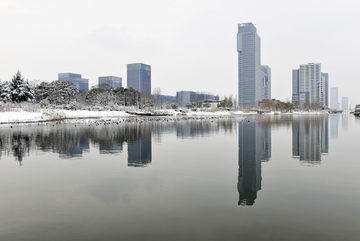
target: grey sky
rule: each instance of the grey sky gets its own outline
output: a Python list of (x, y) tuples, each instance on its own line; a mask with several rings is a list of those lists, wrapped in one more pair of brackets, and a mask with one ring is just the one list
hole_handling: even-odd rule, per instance
[(126, 64), (140, 62), (152, 65), (152, 87), (161, 87), (163, 94), (172, 95), (181, 90), (208, 91), (222, 96), (232, 94), (237, 95), (237, 65), (236, 36), (238, 23), (251, 22), (255, 25), (261, 38), (262, 64), (271, 66), (272, 72), (272, 97), (283, 100), (291, 98), (291, 70), (309, 62), (322, 63), (322, 72), (329, 73), (330, 87), (339, 87), (339, 102), (342, 96), (348, 96), (352, 106), (360, 102), (359, 87), (360, 0), (269, 1), (199, 0), (183, 0), (179, 1), (163, 0), (60, 0), (0, 0), (0, 77), (1, 81), (10, 80), (19, 68), (25, 78), (51, 81), (57, 79), (57, 73), (70, 72), (78, 73), (90, 80), (90, 86), (97, 84), (98, 77), (108, 75), (121, 76), (126, 87)]

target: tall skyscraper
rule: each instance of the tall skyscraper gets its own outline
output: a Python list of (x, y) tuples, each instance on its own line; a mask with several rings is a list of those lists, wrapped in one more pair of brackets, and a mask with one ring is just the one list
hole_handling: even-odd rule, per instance
[(338, 88), (336, 87), (334, 87), (330, 89), (330, 108), (333, 109), (338, 110), (340, 107), (340, 105), (338, 101)]
[(292, 74), (293, 91), (292, 95), (292, 99), (293, 103), (299, 105), (303, 105), (307, 103), (310, 104), (317, 104), (321, 106), (325, 106), (325, 81), (324, 84), (324, 92), (321, 91), (322, 87), (321, 69), (321, 63), (310, 63), (301, 65), (299, 69), (293, 69)]
[(238, 106), (242, 107), (257, 106), (257, 102), (262, 100), (263, 80), (264, 74), (261, 70), (260, 38), (256, 31), (255, 26), (251, 23), (243, 23), (238, 25), (237, 41), (238, 63)]
[(343, 98), (342, 96), (342, 110), (347, 110), (349, 107), (348, 101), (348, 97), (344, 96)]
[(299, 80), (299, 69), (293, 69), (292, 72), (292, 103), (298, 106), (300, 105), (300, 97)]
[(121, 77), (109, 76), (98, 77), (98, 83), (100, 87), (105, 87), (105, 85), (108, 85), (108, 87), (115, 88), (122, 87), (122, 79)]
[(270, 67), (266, 65), (262, 65), (261, 67), (261, 71), (262, 71), (264, 75), (262, 83), (263, 84), (262, 93), (262, 100), (270, 100), (271, 98), (271, 69)]
[(328, 73), (322, 73), (321, 71), (321, 88), (322, 104), (323, 102), (322, 106), (329, 108), (329, 77)]
[(58, 80), (63, 81), (67, 81), (71, 82), (76, 85), (79, 90), (88, 91), (89, 89), (89, 80), (81, 77), (81, 74), (69, 73), (59, 73), (58, 76)]
[(144, 93), (148, 96), (150, 97), (151, 93), (151, 67), (152, 66), (141, 63), (136, 63), (132, 64), (127, 64), (127, 86)]

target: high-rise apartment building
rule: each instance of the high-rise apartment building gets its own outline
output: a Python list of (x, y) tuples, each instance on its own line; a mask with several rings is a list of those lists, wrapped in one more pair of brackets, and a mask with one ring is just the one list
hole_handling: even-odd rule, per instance
[(88, 91), (89, 89), (89, 80), (81, 77), (81, 74), (69, 73), (59, 73), (58, 76), (58, 80), (63, 81), (67, 81), (71, 82), (76, 85), (79, 90)]
[(330, 108), (333, 109), (338, 110), (340, 107), (340, 105), (338, 101), (338, 88), (336, 87), (334, 87), (330, 89)]
[(307, 64), (300, 65), (300, 69), (292, 69), (292, 79), (293, 89), (292, 98), (292, 102), (297, 105), (303, 105), (307, 103), (310, 104), (316, 104), (322, 106), (326, 106), (326, 93), (327, 93), (326, 89), (327, 85), (326, 80), (328, 80), (328, 75), (326, 74), (327, 77), (322, 78), (321, 67), (321, 63), (311, 63)]
[(299, 69), (293, 69), (292, 72), (292, 103), (297, 106), (300, 106), (300, 91), (299, 86), (300, 88), (299, 81)]
[(270, 67), (266, 65), (262, 65), (261, 67), (261, 71), (262, 71), (264, 75), (262, 83), (263, 87), (262, 88), (262, 100), (270, 100), (271, 98), (271, 69)]
[(132, 64), (127, 64), (127, 86), (144, 93), (148, 96), (150, 97), (151, 95), (151, 67), (152, 66), (141, 63), (136, 63)]
[(122, 79), (121, 77), (109, 76), (98, 77), (98, 83), (100, 87), (104, 88), (109, 87), (114, 88), (118, 88), (122, 87)]
[(341, 101), (342, 106), (342, 110), (345, 110), (349, 109), (348, 99), (349, 98), (345, 96), (343, 97), (342, 98), (342, 103)]
[(323, 104), (321, 105), (327, 108), (329, 107), (329, 77), (328, 73), (321, 73), (321, 89), (322, 102)]
[(238, 106), (242, 107), (257, 106), (257, 102), (262, 100), (263, 84), (263, 80), (264, 74), (261, 70), (261, 57), (260, 48), (261, 48), (259, 35), (257, 33), (256, 27), (251, 23), (243, 23), (238, 25), (237, 41), (238, 63)]

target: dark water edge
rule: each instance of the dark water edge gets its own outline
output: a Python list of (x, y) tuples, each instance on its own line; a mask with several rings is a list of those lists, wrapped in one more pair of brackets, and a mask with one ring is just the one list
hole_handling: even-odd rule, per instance
[(134, 123), (95, 126), (67, 124), (9, 128), (0, 128), (1, 151), (0, 162), (0, 190), (2, 197), (0, 204), (0, 240), (6, 240), (163, 240), (305, 240), (358, 240), (360, 222), (358, 204), (360, 197), (358, 173), (360, 169), (357, 150), (357, 138), (360, 131), (360, 120), (348, 115), (319, 115), (315, 116), (255, 116), (240, 119)]

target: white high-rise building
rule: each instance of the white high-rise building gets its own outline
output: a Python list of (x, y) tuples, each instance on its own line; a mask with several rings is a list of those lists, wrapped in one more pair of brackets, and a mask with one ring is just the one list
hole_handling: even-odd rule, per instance
[(262, 100), (270, 100), (271, 98), (271, 69), (269, 66), (265, 65), (261, 65), (261, 71), (262, 71), (264, 75), (263, 79), (262, 96)]
[(292, 80), (293, 84), (293, 96), (292, 94), (293, 103), (299, 105), (303, 105), (307, 103), (310, 104), (316, 104), (322, 106), (326, 106), (326, 94), (327, 82), (328, 78), (322, 78), (321, 67), (321, 63), (311, 63), (307, 64), (300, 65), (300, 69), (293, 69), (293, 76)]

